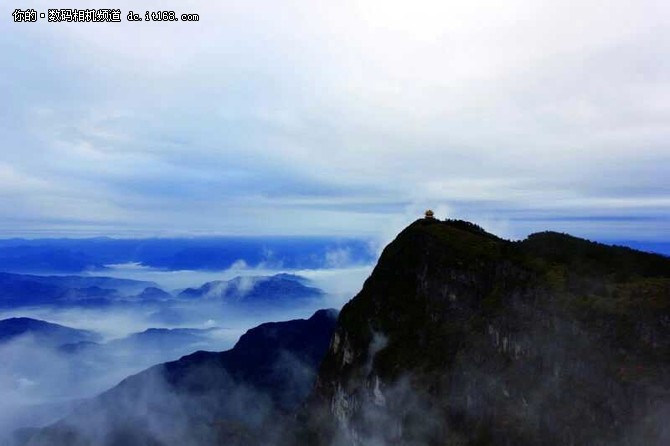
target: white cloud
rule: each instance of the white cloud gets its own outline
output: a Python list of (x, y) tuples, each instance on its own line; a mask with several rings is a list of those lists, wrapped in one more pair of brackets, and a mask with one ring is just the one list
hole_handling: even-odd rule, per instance
[[(669, 229), (668, 138), (670, 62), (658, 55), (668, 53), (670, 5), (659, 1), (531, 1), (417, 2), (383, 1), (310, 2), (300, 0), (209, 3), (203, 1), (119, 2), (122, 12), (161, 9), (200, 13), (199, 23), (7, 24), (0, 32), (1, 61), (6, 68), (0, 76), (7, 103), (0, 115), (0, 166), (9, 174), (0, 179), (0, 202), (13, 213), (3, 232), (64, 231), (94, 233), (349, 233), (378, 233), (389, 219), (403, 219), (408, 209), (443, 206), (451, 216), (494, 222), (514, 235), (530, 226), (518, 218), (614, 215), (625, 218), (657, 216), (632, 227), (612, 221), (580, 221), (582, 235), (614, 230), (629, 238), (641, 229)], [(0, 16), (7, 18), (16, 5), (1, 5)], [(21, 7), (48, 8), (49, 3), (34, 1)], [(15, 190), (27, 190), (17, 207)], [(91, 6), (91, 2), (78, 1), (67, 7)]]

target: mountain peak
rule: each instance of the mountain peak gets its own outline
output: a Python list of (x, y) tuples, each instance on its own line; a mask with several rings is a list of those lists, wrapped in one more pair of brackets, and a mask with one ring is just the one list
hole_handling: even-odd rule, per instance
[[(456, 444), (604, 444), (627, 434), (647, 417), (652, 420), (660, 402), (669, 403), (663, 389), (670, 388), (667, 365), (670, 349), (667, 326), (670, 315), (670, 258), (598, 244), (571, 236), (544, 232), (517, 243), (504, 240), (467, 221), (427, 218), (414, 221), (387, 246), (361, 292), (342, 308), (328, 354), (322, 363), (311, 405), (308, 426), (318, 426), (316, 436), (339, 431), (352, 444), (441, 444), (448, 439)], [(662, 424), (645, 420), (645, 444), (662, 444)], [(635, 387), (636, 399), (629, 398), (631, 385)], [(636, 374), (629, 370), (645, 370)]]

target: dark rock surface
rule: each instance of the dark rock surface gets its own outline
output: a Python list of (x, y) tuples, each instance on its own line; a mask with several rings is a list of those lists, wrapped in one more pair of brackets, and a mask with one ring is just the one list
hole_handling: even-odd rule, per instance
[(670, 258), (599, 244), (558, 233), (540, 233), (520, 242), (505, 241), (468, 222), (421, 219), (408, 226), (385, 250), (361, 292), (342, 309), (328, 353), (322, 363), (314, 394), (300, 416), (302, 427), (288, 443), (325, 444), (495, 445), (670, 445), (670, 432), (665, 421), (670, 413)]

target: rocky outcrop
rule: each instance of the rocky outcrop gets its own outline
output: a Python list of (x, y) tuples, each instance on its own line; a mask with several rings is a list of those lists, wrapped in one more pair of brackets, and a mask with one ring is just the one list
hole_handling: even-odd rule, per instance
[(312, 396), (299, 418), (301, 426), (293, 440), (320, 444), (485, 445), (670, 445), (670, 432), (663, 421), (670, 413), (670, 258), (607, 246), (556, 233), (536, 234), (521, 242), (505, 241), (468, 222), (422, 219), (409, 226), (386, 248), (361, 292), (342, 309)]

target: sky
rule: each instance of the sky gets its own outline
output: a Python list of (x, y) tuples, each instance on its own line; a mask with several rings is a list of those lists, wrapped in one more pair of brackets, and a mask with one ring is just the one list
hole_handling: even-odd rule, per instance
[[(0, 237), (26, 236), (305, 235), (390, 236), (431, 207), (439, 218), (467, 218), (504, 237), (521, 238), (534, 231), (553, 229), (593, 239), (667, 241), (670, 225), (670, 2), (638, 0), (372, 1), (264, 0), (228, 1), (183, 0), (98, 2), (73, 0), (64, 3), (24, 0), (0, 4)], [(123, 23), (13, 23), (11, 13), (16, 8), (120, 8)], [(126, 13), (159, 10), (199, 14), (200, 22), (126, 22)]]

